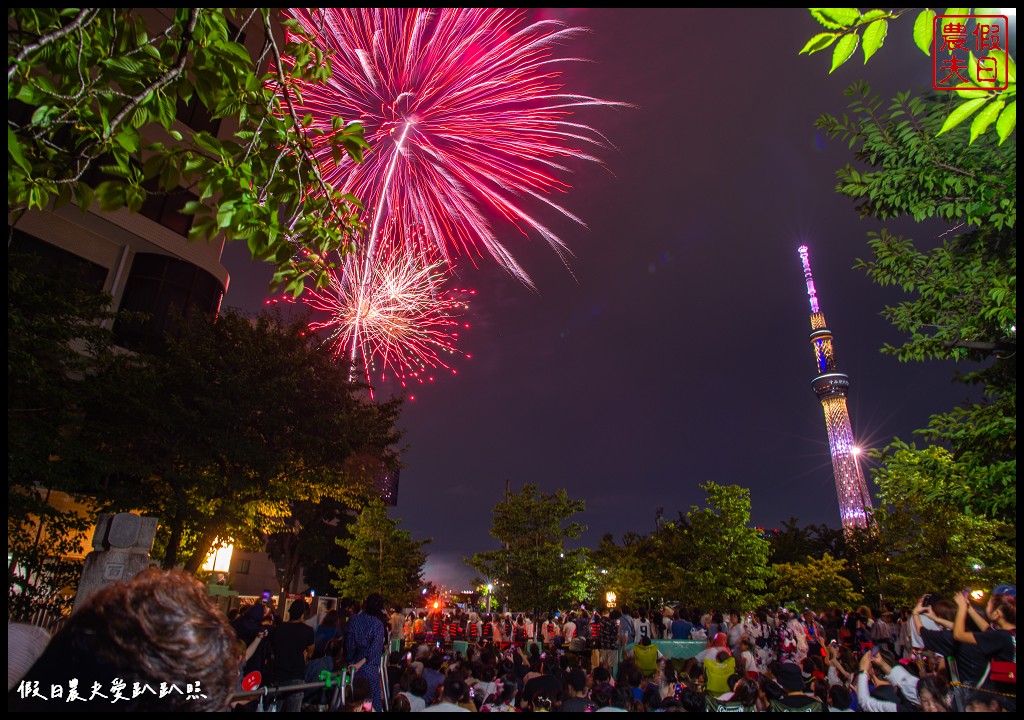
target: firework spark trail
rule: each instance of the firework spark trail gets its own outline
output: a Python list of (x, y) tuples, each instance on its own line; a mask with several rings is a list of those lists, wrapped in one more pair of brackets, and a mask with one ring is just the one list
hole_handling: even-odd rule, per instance
[[(556, 234), (522, 206), (523, 201), (535, 201), (582, 225), (583, 221), (550, 197), (569, 188), (558, 176), (566, 173), (569, 158), (600, 162), (588, 149), (610, 146), (605, 137), (587, 125), (568, 120), (574, 111), (587, 106), (627, 106), (623, 104), (562, 92), (559, 64), (581, 59), (558, 57), (553, 50), (585, 30), (547, 20), (522, 27), (524, 11), (480, 8), (444, 9), (287, 9), (319, 47), (331, 53), (333, 74), (325, 85), (306, 85), (296, 111), (328, 134), (318, 140), (317, 152), (329, 183), (362, 199), (377, 226), (384, 214), (399, 226), (421, 225), (443, 259), (488, 253), (519, 280), (531, 286), (530, 278), (498, 238), (488, 217), (501, 217), (526, 235), (530, 230), (542, 236), (565, 261), (570, 252)], [(346, 157), (336, 166), (331, 157), (331, 117), (362, 121), (371, 150), (361, 165)]]
[(421, 228), (406, 234), (398, 232), (390, 222), (381, 231), (373, 262), (364, 262), (365, 258), (351, 256), (344, 273), (332, 275), (329, 287), (323, 290), (310, 289), (302, 298), (311, 309), (327, 313), (328, 319), (309, 324), (312, 330), (325, 330), (334, 356), (345, 355), (355, 345), (362, 355), (368, 383), (377, 372), (383, 382), (390, 371), (405, 388), (409, 382), (430, 380), (429, 370), (441, 368), (454, 372), (443, 356), (458, 353), (455, 346), (460, 328), (469, 327), (458, 319), (467, 307), (465, 296), (475, 294), (469, 290), (441, 288), (449, 278), (449, 266), (429, 244), (425, 249)]

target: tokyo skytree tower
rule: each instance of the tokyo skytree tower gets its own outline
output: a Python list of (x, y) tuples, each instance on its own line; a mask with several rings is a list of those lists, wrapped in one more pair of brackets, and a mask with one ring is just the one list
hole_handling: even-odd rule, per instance
[(843, 530), (848, 532), (855, 528), (865, 528), (868, 524), (868, 513), (872, 506), (867, 485), (856, 456), (859, 451), (855, 444), (846, 401), (850, 378), (837, 370), (832, 333), (827, 329), (824, 314), (820, 311), (810, 265), (807, 245), (797, 248), (802, 262), (811, 311), (810, 318), (812, 332), (809, 336), (815, 355), (818, 375), (812, 380), (812, 387), (823, 406)]

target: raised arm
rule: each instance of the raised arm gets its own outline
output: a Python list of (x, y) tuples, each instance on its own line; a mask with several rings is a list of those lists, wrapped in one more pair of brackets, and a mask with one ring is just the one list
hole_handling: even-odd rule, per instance
[(957, 593), (954, 597), (957, 607), (956, 616), (954, 620), (953, 633), (954, 640), (968, 644), (975, 645), (977, 644), (973, 633), (967, 631), (966, 624), (967, 613), (969, 602), (963, 593)]

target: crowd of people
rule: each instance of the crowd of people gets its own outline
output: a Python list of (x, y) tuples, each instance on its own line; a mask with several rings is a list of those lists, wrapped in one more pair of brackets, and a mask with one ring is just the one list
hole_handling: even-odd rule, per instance
[[(304, 599), (291, 602), (283, 615), (271, 604), (257, 601), (224, 616), (195, 580), (180, 572), (150, 570), (128, 583), (116, 583), (100, 592), (36, 653), (25, 653), (27, 632), (9, 632), (10, 658), (29, 657), (9, 664), (9, 709), (45, 711), (54, 709), (291, 711), (320, 710), (415, 712), (576, 712), (813, 711), (846, 712), (1015, 710), (1015, 587), (997, 586), (980, 601), (962, 593), (946, 598), (924, 595), (913, 609), (871, 608), (819, 611), (778, 608), (743, 613), (675, 607), (651, 611), (620, 608), (539, 614), (482, 613), (473, 609), (389, 610), (379, 595), (314, 611)], [(254, 677), (256, 685), (275, 688), (272, 697), (244, 695)], [(332, 679), (346, 687), (342, 707), (332, 706)]]

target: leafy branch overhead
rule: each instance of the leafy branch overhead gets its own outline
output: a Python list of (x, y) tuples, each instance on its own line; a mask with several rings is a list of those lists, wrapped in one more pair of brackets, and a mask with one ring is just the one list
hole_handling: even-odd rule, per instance
[[(969, 142), (973, 142), (993, 126), (1002, 144), (1014, 130), (1016, 125), (1016, 63), (1006, 49), (997, 47), (988, 50), (988, 56), (997, 68), (1005, 68), (1008, 85), (1005, 89), (985, 89), (977, 87), (983, 84), (978, 75), (978, 59), (971, 51), (966, 67), (972, 88), (949, 88), (965, 101), (952, 106), (936, 134), (946, 133), (973, 116)], [(906, 14), (909, 10), (890, 11), (875, 9), (864, 12), (854, 8), (809, 8), (811, 16), (828, 31), (812, 36), (797, 54), (813, 54), (833, 47), (830, 74), (848, 61), (861, 46), (865, 63), (882, 47), (887, 36), (889, 23)], [(916, 16), (912, 32), (913, 42), (925, 55), (930, 56), (935, 45), (934, 29), (937, 12), (926, 8)], [(970, 15), (970, 8), (948, 8), (942, 15)]]
[[(284, 42), (272, 8), (246, 11), (195, 8), (164, 12), (154, 9), (70, 9), (26, 7), (8, 10), (8, 223), (14, 226), (26, 211), (76, 203), (83, 209), (139, 211), (150, 197), (193, 194), (181, 212), (193, 216), (189, 240), (205, 242), (217, 237), (246, 242), (254, 259), (276, 264), (274, 285), (299, 295), (308, 279), (325, 284), (328, 254), (346, 251), (359, 228), (360, 202), (327, 184), (311, 151), (315, 131), (293, 109), (300, 81), (326, 81), (331, 75), (330, 59), (290, 27), (298, 41)], [(360, 124), (335, 117), (330, 138), (339, 151), (359, 162), (367, 146)], [(228, 132), (195, 131), (177, 118), (183, 108), (222, 122)]]

